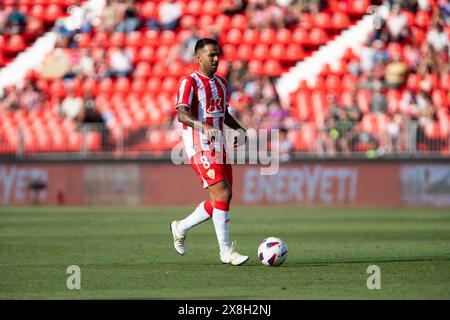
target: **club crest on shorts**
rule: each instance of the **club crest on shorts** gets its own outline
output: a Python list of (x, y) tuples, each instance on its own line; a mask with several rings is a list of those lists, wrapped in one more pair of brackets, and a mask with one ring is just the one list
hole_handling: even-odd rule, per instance
[(213, 169), (209, 169), (207, 172), (207, 174), (211, 179), (215, 179), (215, 170)]

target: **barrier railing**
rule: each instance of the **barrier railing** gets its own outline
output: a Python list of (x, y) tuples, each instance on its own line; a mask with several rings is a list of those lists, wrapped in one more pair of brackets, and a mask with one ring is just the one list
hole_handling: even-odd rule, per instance
[[(449, 157), (450, 133), (443, 126), (436, 122), (421, 124), (415, 121), (405, 123), (349, 122), (330, 121), (320, 128), (311, 123), (299, 123), (297, 128), (286, 132), (281, 130), (279, 136), (279, 150), (282, 161), (299, 158), (321, 158), (364, 157), (368, 158), (387, 157), (396, 157), (411, 158), (423, 156), (442, 157)], [(100, 124), (82, 124), (71, 130), (42, 134), (31, 132), (29, 128), (20, 126), (13, 130), (0, 130), (0, 157), (17, 159), (32, 158), (63, 159), (128, 159), (141, 158), (170, 159), (173, 148), (182, 148), (181, 134), (178, 130), (156, 128), (149, 126), (136, 126), (132, 128), (115, 127), (112, 129)], [(261, 146), (261, 139), (266, 139), (269, 147), (274, 145), (270, 140), (270, 132), (266, 135), (258, 135), (257, 148)], [(233, 141), (229, 137), (228, 142)]]

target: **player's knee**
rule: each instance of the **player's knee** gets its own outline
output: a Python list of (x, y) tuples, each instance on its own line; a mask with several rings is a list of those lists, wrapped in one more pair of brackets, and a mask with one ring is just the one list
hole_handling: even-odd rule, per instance
[(230, 202), (232, 197), (232, 193), (230, 189), (229, 188), (225, 188), (220, 191), (218, 199), (219, 200), (223, 202)]

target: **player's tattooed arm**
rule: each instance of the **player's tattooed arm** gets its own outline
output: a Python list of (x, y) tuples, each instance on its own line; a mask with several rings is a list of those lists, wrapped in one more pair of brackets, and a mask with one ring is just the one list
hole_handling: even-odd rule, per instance
[(218, 130), (216, 129), (212, 126), (205, 122), (202, 122), (197, 119), (191, 114), (188, 106), (186, 105), (181, 105), (177, 107), (178, 113), (178, 121), (186, 125), (195, 129), (196, 130), (201, 131), (206, 135), (208, 139), (215, 139), (215, 138), (218, 134)]

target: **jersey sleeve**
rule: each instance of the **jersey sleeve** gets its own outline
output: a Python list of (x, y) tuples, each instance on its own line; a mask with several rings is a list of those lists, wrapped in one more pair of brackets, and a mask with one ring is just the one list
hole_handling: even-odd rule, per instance
[(189, 78), (185, 78), (181, 83), (181, 84), (178, 91), (176, 99), (176, 104), (175, 108), (177, 108), (181, 105), (186, 105), (190, 108), (192, 104), (192, 100), (194, 95), (194, 84), (193, 80)]

